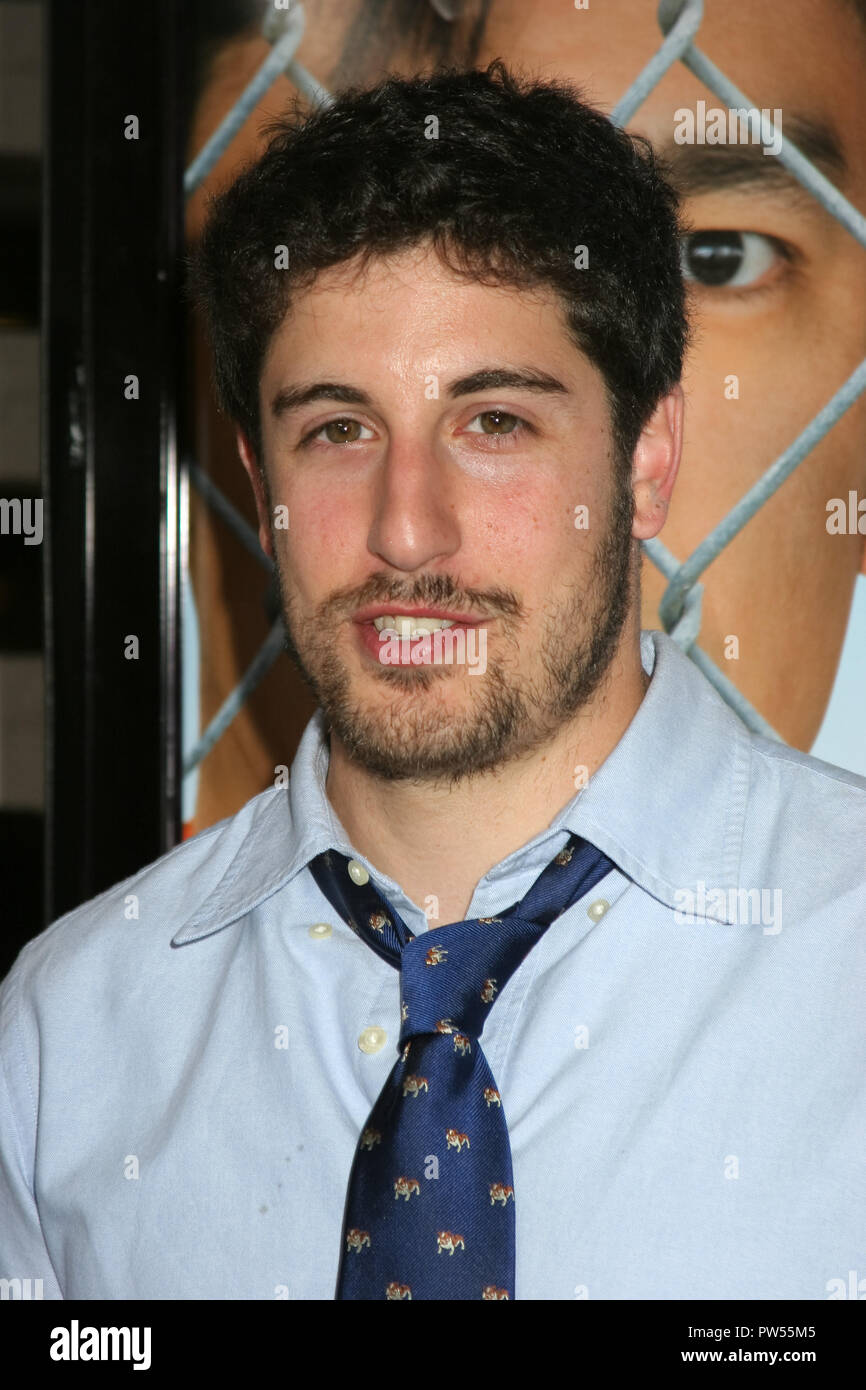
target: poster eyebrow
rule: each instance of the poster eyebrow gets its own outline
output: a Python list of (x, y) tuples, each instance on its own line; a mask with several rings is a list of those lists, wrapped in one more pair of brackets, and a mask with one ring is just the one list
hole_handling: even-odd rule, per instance
[[(809, 192), (775, 155), (766, 155), (761, 143), (679, 144), (671, 139), (657, 146), (660, 155), (667, 165), (671, 179), (681, 196), (692, 196), (724, 189), (741, 189), (767, 192), (778, 191), (793, 200), (811, 199)], [(826, 121), (796, 113), (782, 118), (781, 127), (783, 136), (788, 140), (841, 190), (846, 186), (850, 169), (836, 128)]]

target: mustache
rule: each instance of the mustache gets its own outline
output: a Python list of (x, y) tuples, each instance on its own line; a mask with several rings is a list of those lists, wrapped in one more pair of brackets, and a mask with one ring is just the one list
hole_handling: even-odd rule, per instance
[(462, 610), (483, 611), (487, 617), (519, 617), (523, 609), (516, 594), (511, 590), (499, 588), (484, 590), (461, 586), (448, 575), (423, 576), (411, 584), (398, 584), (390, 576), (378, 574), (370, 577), (362, 586), (339, 589), (320, 605), (318, 616), (322, 619), (347, 616), (359, 608), (378, 602), (393, 604), (404, 603), (408, 606), (439, 606)]

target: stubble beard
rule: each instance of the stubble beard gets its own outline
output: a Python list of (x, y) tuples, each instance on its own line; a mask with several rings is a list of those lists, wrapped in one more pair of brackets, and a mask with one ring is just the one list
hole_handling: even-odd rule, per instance
[[(495, 648), (482, 675), (470, 675), (467, 667), (450, 665), (382, 666), (375, 677), (377, 691), (368, 699), (356, 692), (357, 680), (338, 651), (345, 639), (347, 595), (335, 595), (323, 605), (317, 618), (304, 618), (296, 612), (278, 563), (277, 570), (288, 652), (321, 705), (332, 734), (338, 737), (348, 757), (377, 779), (452, 786), (535, 752), (580, 712), (598, 692), (615, 656), (626, 617), (639, 592), (637, 551), (631, 535), (634, 503), (626, 469), (617, 468), (606, 530), (594, 559), (589, 583), (549, 602), (535, 626), (541, 627), (537, 659), (530, 675), (518, 671), (519, 634), (526, 631), (517, 597), (509, 591), (461, 591), (445, 576), (425, 576), (408, 592), (397, 593), (399, 585), (383, 576), (371, 582), (351, 608), (379, 600), (488, 610), (497, 620), (487, 642)], [(460, 707), (447, 697), (446, 681), (466, 682), (469, 694)]]

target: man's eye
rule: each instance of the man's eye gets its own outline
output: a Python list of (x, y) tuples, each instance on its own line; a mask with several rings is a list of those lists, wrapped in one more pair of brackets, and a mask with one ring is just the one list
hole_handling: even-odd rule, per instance
[[(327, 422), (306, 435), (302, 443), (310, 443), (324, 436), (322, 442), (336, 445), (361, 442), (361, 431), (367, 431), (365, 438), (372, 438), (372, 431), (353, 418), (340, 417)], [(476, 414), (466, 432), (498, 436), (514, 434), (531, 427), (518, 416), (498, 409), (494, 409)], [(483, 422), (481, 428), (472, 428), (476, 420)]]
[[(310, 433), (303, 442), (311, 441), (319, 437), (323, 432), (327, 432), (325, 442), (336, 444), (358, 442), (360, 438), (360, 431), (368, 428), (355, 419), (349, 418), (339, 418), (327, 422)], [(368, 433), (372, 437), (372, 430)]]
[(478, 431), (467, 427), (467, 432), (491, 434), (495, 435), (510, 434), (515, 432), (515, 426), (526, 424), (520, 418), (513, 414), (498, 409), (494, 409), (477, 414), (470, 423), (470, 427), (475, 421), (486, 421), (492, 423), (493, 429), (482, 428)]
[(707, 287), (736, 288), (752, 284), (763, 276), (783, 253), (781, 247), (772, 239), (759, 233), (721, 230), (709, 230), (686, 235), (681, 244), (681, 259), (684, 278), (688, 281)]

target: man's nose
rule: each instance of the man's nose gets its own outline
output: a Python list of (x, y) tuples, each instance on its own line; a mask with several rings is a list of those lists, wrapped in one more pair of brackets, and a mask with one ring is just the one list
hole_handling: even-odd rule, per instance
[(430, 443), (407, 437), (401, 440), (391, 440), (374, 482), (373, 515), (368, 540), (368, 548), (390, 566), (405, 571), (416, 570), (440, 558), (452, 556), (460, 547), (459, 482), (457, 471), (445, 456), (437, 452)]

